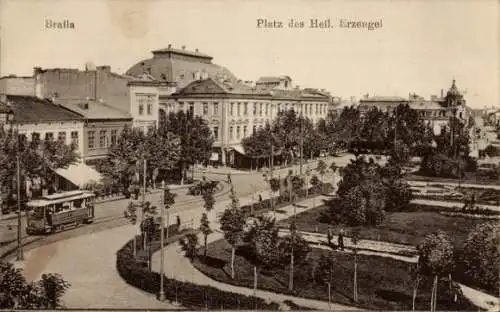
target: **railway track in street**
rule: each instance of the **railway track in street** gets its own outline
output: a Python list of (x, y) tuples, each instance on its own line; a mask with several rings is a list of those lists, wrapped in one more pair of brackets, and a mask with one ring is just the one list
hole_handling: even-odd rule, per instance
[[(124, 216), (122, 212), (120, 214), (95, 218), (93, 222), (89, 224), (82, 225), (47, 235), (27, 235), (22, 237), (21, 242), (24, 251), (40, 247), (41, 246), (51, 244), (56, 242), (73, 238), (79, 236), (93, 233), (109, 229), (128, 225), (132, 226), (128, 220)], [(203, 206), (204, 200), (198, 196), (191, 200), (187, 200), (174, 205), (171, 209), (172, 213), (194, 209), (198, 209)], [(0, 247), (0, 259), (8, 261), (14, 257), (17, 249), (17, 239), (10, 242), (4, 242)], [(225, 188), (214, 195), (215, 200), (220, 199), (229, 194), (230, 190), (229, 188)], [(152, 202), (152, 204), (160, 204)]]

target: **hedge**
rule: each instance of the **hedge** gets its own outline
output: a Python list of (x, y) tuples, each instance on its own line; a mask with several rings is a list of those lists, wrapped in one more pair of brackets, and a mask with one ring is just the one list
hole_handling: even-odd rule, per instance
[[(213, 287), (197, 285), (189, 282), (183, 282), (168, 278), (164, 276), (164, 287), (165, 297), (170, 300), (177, 300), (181, 305), (190, 309), (246, 309), (277, 310), (280, 306), (275, 302), (267, 303), (263, 299), (229, 292), (226, 292)], [(152, 272), (133, 256), (133, 239), (132, 239), (117, 252), (116, 267), (119, 274), (128, 284), (141, 289), (149, 293), (158, 294), (160, 289), (160, 274), (156, 272)], [(176, 227), (169, 230), (171, 235), (167, 244), (177, 241), (186, 231), (178, 231)], [(152, 253), (160, 249), (160, 244), (152, 244)], [(140, 237), (135, 237), (137, 240), (137, 249), (141, 244)]]
[[(253, 213), (260, 212), (269, 210), (272, 208), (271, 201), (273, 200), (274, 209), (278, 210), (279, 208), (290, 205), (289, 196), (285, 190), (281, 196), (277, 196), (270, 199), (265, 199), (260, 202), (256, 203), (252, 206), (251, 204), (241, 206), (240, 209), (247, 214), (251, 214), (253, 208)], [(322, 188), (318, 187), (311, 187), (308, 192), (309, 198), (332, 192), (334, 188), (331, 183), (324, 183)], [(304, 200), (306, 195), (304, 190), (300, 190), (296, 196), (295, 200), (297, 201)]]

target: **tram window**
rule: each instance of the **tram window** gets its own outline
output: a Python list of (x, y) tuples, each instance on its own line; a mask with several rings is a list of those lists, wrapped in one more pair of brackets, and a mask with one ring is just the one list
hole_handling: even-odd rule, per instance
[(63, 208), (63, 204), (61, 203), (57, 203), (59, 204), (55, 204), (55, 211), (56, 213), (60, 212)]
[(32, 214), (34, 218), (40, 219), (43, 218), (43, 213), (44, 207), (37, 207), (33, 209), (33, 214)]
[(81, 200), (75, 200), (73, 203), (74, 207), (77, 208), (82, 208), (83, 200), (84, 199), (79, 199)]

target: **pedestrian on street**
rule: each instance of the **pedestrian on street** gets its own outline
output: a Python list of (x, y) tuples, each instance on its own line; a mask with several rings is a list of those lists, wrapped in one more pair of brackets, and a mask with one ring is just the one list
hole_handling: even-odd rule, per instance
[(344, 248), (344, 244), (343, 240), (344, 236), (344, 230), (342, 229), (341, 228), (338, 236), (338, 241), (339, 247), (343, 252)]
[(262, 203), (263, 198), (262, 200), (262, 196), (263, 195), (259, 194), (259, 203)]
[(232, 184), (231, 175), (229, 172), (227, 175), (227, 182), (228, 184)]

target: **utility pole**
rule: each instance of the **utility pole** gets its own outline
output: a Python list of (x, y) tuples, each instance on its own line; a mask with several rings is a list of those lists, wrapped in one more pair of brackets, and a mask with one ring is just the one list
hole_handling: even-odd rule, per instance
[[(166, 207), (165, 204), (165, 200), (163, 192), (162, 191), (161, 198), (161, 221), (160, 234), (161, 250), (160, 254), (161, 258), (160, 271), (160, 287), (159, 298), (160, 302), (165, 300), (164, 285), (164, 263), (165, 259), (164, 250), (164, 245), (165, 211)], [(168, 239), (168, 221), (169, 223), (168, 216), (168, 212), (167, 215), (167, 241)]]
[(143, 165), (143, 191), (142, 198), (141, 217), (141, 225), (144, 218), (144, 210), (146, 191), (146, 177), (147, 161), (145, 157), (144, 156)]
[(21, 182), (20, 161), (20, 157), (19, 152), (20, 154), (19, 143), (19, 124), (17, 124), (16, 139), (16, 153), (17, 181), (17, 205), (18, 211), (17, 226), (17, 260), (20, 261), (24, 260), (23, 250), (21, 243), (21, 198), (20, 200), (21, 192)]
[(301, 111), (300, 118), (300, 165), (299, 170), (301, 178), (302, 177), (303, 171), (303, 133), (303, 116)]

